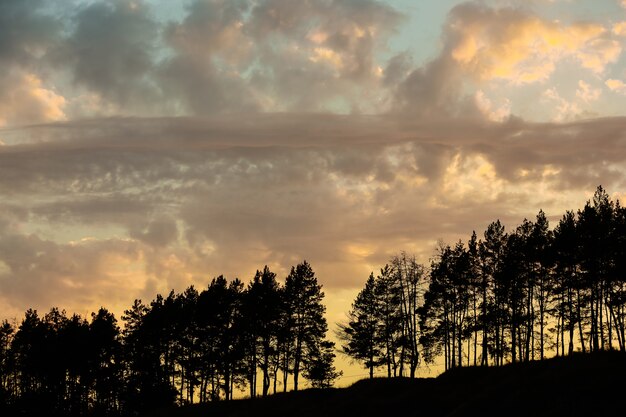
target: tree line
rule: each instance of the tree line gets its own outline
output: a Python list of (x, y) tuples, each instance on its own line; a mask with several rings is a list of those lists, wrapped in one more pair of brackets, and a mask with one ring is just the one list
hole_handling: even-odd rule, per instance
[(342, 341), (342, 352), (367, 367), (372, 378), (376, 368), (386, 368), (388, 376), (407, 375), (404, 366), (408, 364), (412, 378), (414, 363), (429, 364), (441, 361), (445, 369), (473, 365), (501, 365), (505, 363), (543, 359), (548, 355), (567, 355), (576, 351), (589, 352), (618, 349), (626, 352), (626, 210), (618, 200), (612, 201), (602, 187), (598, 187), (592, 199), (578, 212), (567, 211), (552, 230), (543, 211), (539, 211), (534, 221), (526, 219), (508, 234), (499, 220), (490, 223), (480, 240), (474, 232), (467, 242), (460, 241), (452, 245), (441, 244), (427, 269), (405, 254), (393, 257), (376, 277), (372, 273), (353, 303), (346, 322), (339, 325), (338, 334)]
[(59, 415), (129, 415), (155, 408), (211, 401), (232, 399), (235, 390), (247, 390), (250, 397), (264, 396), (281, 389), (286, 392), (289, 383), (298, 391), (303, 377), (314, 387), (329, 387), (340, 374), (334, 367), (334, 343), (326, 339), (327, 325), (325, 317), (324, 294), (310, 265), (305, 261), (291, 269), (283, 284), (278, 282), (275, 274), (265, 265), (246, 286), (239, 278), (229, 282), (222, 275), (216, 278), (201, 292), (191, 286), (181, 293), (170, 292), (167, 296), (158, 295), (148, 305), (137, 299), (121, 318), (124, 324), (122, 329), (112, 313), (103, 307), (88, 320), (77, 314), (69, 315), (55, 307), (41, 317), (35, 310), (28, 310), (18, 327), (5, 320), (0, 328), (0, 408), (13, 413)]

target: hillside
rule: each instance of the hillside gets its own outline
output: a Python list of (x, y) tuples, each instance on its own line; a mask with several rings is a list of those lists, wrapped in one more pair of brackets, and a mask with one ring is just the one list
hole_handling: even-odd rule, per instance
[(296, 416), (300, 417), (317, 416), (384, 416), (390, 413), (411, 416), (551, 416), (625, 415), (623, 399), (626, 373), (626, 355), (614, 352), (608, 352), (591, 355), (580, 354), (565, 358), (556, 358), (538, 362), (510, 365), (498, 368), (463, 368), (449, 371), (436, 378), (411, 380), (405, 379), (377, 379), (360, 381), (348, 388), (327, 390), (307, 390), (296, 393), (279, 394), (263, 399), (233, 401), (191, 406), (179, 409), (164, 410), (150, 415), (164, 417), (180, 417), (211, 416), (230, 417), (259, 416)]

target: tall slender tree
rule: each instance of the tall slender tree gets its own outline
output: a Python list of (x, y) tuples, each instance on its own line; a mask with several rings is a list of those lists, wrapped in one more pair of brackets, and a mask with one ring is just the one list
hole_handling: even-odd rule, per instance
[(285, 300), (287, 308), (291, 315), (292, 332), (294, 344), (293, 353), (293, 372), (294, 390), (297, 391), (299, 387), (299, 378), (304, 362), (308, 361), (310, 355), (324, 338), (327, 330), (327, 323), (324, 316), (325, 307), (322, 303), (324, 296), (322, 286), (318, 284), (315, 274), (308, 262), (304, 261), (292, 268), (285, 282)]
[(374, 376), (374, 370), (377, 366), (381, 365), (384, 359), (381, 343), (384, 339), (380, 334), (383, 329), (383, 318), (380, 309), (381, 306), (377, 299), (376, 288), (376, 282), (372, 272), (367, 280), (364, 288), (358, 293), (350, 311), (348, 313), (348, 322), (345, 324), (340, 324), (338, 335), (343, 342), (342, 349), (345, 354), (358, 361), (362, 361), (364, 365), (369, 371), (369, 376), (371, 380)]

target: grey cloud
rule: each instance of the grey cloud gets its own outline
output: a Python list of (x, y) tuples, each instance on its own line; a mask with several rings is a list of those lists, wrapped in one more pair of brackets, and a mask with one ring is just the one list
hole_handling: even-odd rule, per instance
[[(601, 119), (563, 124), (534, 124), (515, 119), (503, 124), (490, 124), (473, 120), (423, 121), (394, 116), (337, 116), (313, 114), (256, 114), (245, 117), (106, 119), (51, 124), (2, 131), (2, 136), (25, 143), (0, 146), (0, 189), (7, 200), (0, 207), (0, 304), (16, 311), (32, 306), (46, 308), (55, 303), (77, 310), (103, 304), (121, 310), (137, 298), (153, 297), (155, 292), (202, 283), (217, 274), (246, 279), (265, 263), (282, 273), (304, 257), (312, 263), (328, 291), (354, 287), (398, 250), (416, 252), (423, 263), (432, 255), (438, 237), (450, 241), (468, 237), (474, 228), (480, 233), (496, 217), (512, 228), (524, 217), (533, 217), (540, 207), (553, 217), (585, 203), (563, 205), (564, 194), (593, 190), (599, 182), (610, 190), (625, 186), (626, 173), (618, 169), (625, 158), (624, 118)], [(493, 190), (469, 183), (469, 190), (455, 189), (466, 177), (479, 176), (473, 167), (449, 177), (450, 167), (478, 156), (493, 164), (498, 188)], [(122, 235), (67, 243), (46, 240), (36, 228), (43, 224), (48, 232), (71, 230), (98, 236)], [(534, 192), (539, 186), (554, 196), (550, 200)], [(546, 167), (555, 173), (544, 177)]]
[[(67, 100), (66, 115), (56, 108), (56, 117), (50, 117), (39, 102), (33, 102), (33, 112), (9, 122), (15, 124), (109, 114), (158, 115), (162, 114), (207, 116), (222, 113), (236, 114), (263, 111), (307, 112), (380, 113), (389, 109), (416, 117), (430, 118), (463, 117), (479, 119), (483, 116), (472, 99), (466, 96), (467, 80), (481, 72), (480, 62), (472, 62), (467, 69), (452, 57), (453, 52), (464, 40), (461, 27), (491, 22), (486, 34), (496, 47), (499, 37), (512, 37), (506, 26), (537, 17), (519, 8), (493, 8), (474, 2), (461, 4), (451, 11), (441, 37), (442, 47), (439, 55), (424, 65), (415, 68), (407, 53), (394, 56), (386, 63), (380, 61), (389, 40), (405, 20), (403, 15), (379, 0), (316, 0), (310, 1), (272, 0), (195, 0), (188, 3), (186, 15), (179, 21), (163, 22), (155, 19), (149, 2), (123, 0), (90, 2), (81, 6), (76, 14), (60, 13), (60, 3), (45, 3), (40, 0), (6, 1), (1, 4), (0, 57), (12, 71), (33, 71), (48, 90)], [(611, 62), (610, 51), (613, 40), (603, 37), (582, 52), (591, 61)], [(0, 97), (6, 98), (9, 85), (1, 85)], [(9, 110), (0, 107), (0, 119)], [(67, 87), (66, 79), (72, 80), (74, 85)]]
[(199, 0), (191, 3), (188, 8), (188, 14), (182, 22), (171, 23), (166, 30), (165, 39), (172, 50), (173, 55), (165, 60), (159, 68), (159, 82), (166, 95), (179, 99), (185, 111), (195, 114), (209, 114), (236, 110), (245, 111), (257, 110), (259, 106), (245, 80), (239, 73), (252, 64), (251, 57), (254, 40), (246, 37), (240, 30), (245, 18), (244, 14), (250, 6), (250, 2), (242, 0), (228, 1), (207, 1)]
[(48, 48), (55, 44), (59, 39), (61, 26), (59, 21), (43, 12), (46, 2), (42, 0), (3, 0), (0, 4), (0, 63), (5, 67), (16, 64), (21, 65), (30, 65), (38, 59), (38, 55), (46, 53)]
[(39, 0), (5, 0), (0, 3), (0, 126), (42, 122), (63, 119), (63, 99), (44, 85), (49, 76), (46, 66), (42, 65), (50, 51), (55, 49), (61, 42), (61, 34), (62, 26), (60, 20), (45, 13), (46, 2)]
[(395, 86), (405, 79), (414, 68), (414, 64), (410, 55), (406, 52), (394, 56), (390, 59), (384, 71), (384, 76), (383, 83), (387, 86)]
[(155, 59), (158, 37), (160, 33), (157, 23), (150, 19), (147, 7), (143, 3), (123, 0), (105, 2), (101, 1), (82, 6), (72, 18), (71, 22), (74, 29), (62, 48), (56, 52), (56, 64), (66, 69), (71, 67), (71, 75), (75, 83), (97, 93), (106, 99), (130, 110), (140, 105), (142, 114), (162, 98), (153, 82)]
[(8, 202), (2, 202), (0, 205), (0, 234), (3, 234), (13, 232), (17, 224), (27, 221), (29, 217), (29, 208), (19, 204)]
[[(51, 202), (35, 204), (31, 209), (34, 216), (47, 222), (83, 225), (92, 225), (101, 226), (111, 224), (122, 224), (130, 229), (146, 221), (146, 217), (150, 217), (156, 205), (158, 205), (158, 200), (149, 196), (118, 192), (112, 193), (98, 193), (92, 196), (89, 191), (77, 195), (71, 193), (63, 195)], [(120, 183), (120, 188), (124, 188)]]
[(181, 55), (167, 62), (160, 70), (161, 85), (166, 95), (170, 97), (176, 97), (180, 100), (185, 113), (204, 115), (223, 112), (232, 112), (237, 110), (246, 112), (260, 110), (260, 105), (254, 97), (243, 79), (238, 75), (214, 67), (206, 57)]
[(621, 151), (626, 144), (626, 136), (623, 129), (625, 122), (624, 118), (619, 117), (583, 121), (566, 124), (529, 124), (525, 126), (517, 126), (503, 135), (501, 145), (492, 150), (492, 158), (500, 175), (513, 181), (516, 171), (552, 165), (563, 170), (558, 177), (564, 187), (570, 180), (573, 185), (591, 187), (596, 180), (602, 179), (602, 175), (595, 178), (587, 177), (586, 181), (575, 180), (577, 171), (591, 168), (596, 172), (606, 164), (622, 164), (624, 156)]
[[(339, 35), (346, 24), (354, 23), (364, 28), (373, 25), (379, 25), (379, 29), (385, 31), (392, 31), (402, 18), (401, 14), (389, 6), (376, 0), (318, 0), (302, 2), (291, 2), (287, 0), (265, 0), (257, 3), (252, 11), (253, 16), (249, 25), (249, 29), (254, 36), (264, 37), (276, 32), (298, 37), (306, 37), (312, 29), (321, 29), (330, 33), (331, 37), (336, 36), (335, 42), (342, 44), (342, 40)], [(347, 41), (344, 37), (343, 44)]]
[[(368, 175), (386, 164), (379, 156), (396, 145), (411, 144), (412, 159), (405, 162), (427, 178), (436, 178), (442, 171), (441, 160), (449, 159), (453, 150), (482, 154), (494, 163), (500, 177), (514, 181), (518, 170), (529, 170), (551, 164), (557, 167), (570, 168), (603, 163), (619, 163), (624, 156), (620, 151), (624, 143), (623, 118), (599, 119), (561, 124), (537, 124), (514, 120), (500, 125), (461, 119), (448, 122), (411, 120), (389, 116), (343, 116), (294, 114), (260, 115), (241, 117), (227, 116), (219, 118), (105, 119), (98, 121), (74, 122), (30, 128), (30, 134), (45, 138), (43, 142), (0, 147), (0, 185), (6, 193), (31, 190), (40, 183), (67, 181), (76, 192), (113, 191), (120, 187), (157, 186), (160, 180), (197, 181), (211, 184), (217, 180), (279, 166), (313, 174), (331, 171), (343, 177)], [(310, 164), (320, 160), (320, 167), (307, 171), (288, 163), (294, 157)], [(253, 180), (258, 180), (258, 176), (249, 176)]]
[(183, 21), (170, 24), (166, 32), (166, 39), (172, 50), (172, 56), (164, 61), (159, 71), (159, 81), (167, 96), (179, 99), (185, 111), (202, 115), (220, 112), (268, 110), (300, 110), (313, 111), (326, 110), (337, 105), (350, 109), (358, 107), (365, 93), (377, 84), (375, 54), (384, 47), (387, 39), (401, 20), (401, 15), (388, 6), (376, 1), (325, 1), (296, 2), (280, 0), (248, 1), (220, 1), (210, 2), (200, 0), (190, 3), (187, 16)]
[(396, 110), (414, 114), (419, 117), (443, 119), (447, 117), (459, 116), (459, 104), (462, 100), (462, 79), (456, 66), (449, 57), (442, 55), (424, 66), (414, 70), (398, 85), (395, 96), (396, 100), (395, 104)]
[[(245, 21), (245, 16), (253, 4), (248, 0), (217, 0), (213, 1), (195, 0), (188, 4), (186, 18), (181, 22), (170, 23), (166, 31), (166, 40), (175, 50), (186, 53), (202, 55), (206, 59), (211, 60), (211, 53), (218, 52), (225, 55), (242, 52), (236, 48), (245, 48), (250, 45), (238, 45), (233, 42), (241, 39), (239, 30)], [(237, 61), (237, 55), (231, 55), (232, 59)], [(234, 46), (234, 50), (227, 50)]]
[[(374, 0), (320, 0), (301, 2), (280, 0), (190, 1), (185, 19), (167, 23), (153, 19), (149, 3), (124, 0), (107, 1), (101, 0), (80, 5), (76, 14), (60, 13), (58, 3), (44, 8), (41, 1), (2, 3), (15, 22), (8, 22), (0, 46), (0, 56), (12, 64), (35, 61), (36, 76), (63, 88), (58, 94), (67, 98), (67, 111), (70, 118), (114, 114), (188, 114), (203, 115), (260, 111), (334, 111), (377, 112), (386, 106), (388, 93), (382, 79), (378, 54), (385, 50), (389, 38), (403, 20), (403, 16), (389, 6)], [(20, 124), (47, 120), (36, 118), (12, 123)], [(12, 29), (17, 23), (26, 29)]]
[[(0, 188), (17, 204), (22, 204), (35, 219), (46, 219), (51, 225), (82, 224), (95, 229), (117, 225), (126, 230), (131, 239), (157, 251), (147, 261), (154, 274), (183, 284), (187, 278), (165, 261), (173, 250), (180, 262), (190, 262), (193, 270), (234, 276), (265, 263), (288, 263), (299, 256), (321, 263), (329, 274), (333, 264), (341, 274), (326, 285), (349, 288), (361, 268), (359, 251), (371, 251), (371, 259), (382, 259), (395, 250), (419, 248), (427, 258), (436, 237), (455, 240), (499, 217), (510, 224), (535, 213), (541, 203), (547, 211), (558, 203), (540, 200), (529, 191), (539, 185), (556, 194), (593, 189), (600, 182), (609, 189), (624, 183), (626, 174), (618, 168), (625, 157), (624, 118), (601, 119), (563, 124), (534, 124), (515, 119), (503, 124), (491, 124), (474, 120), (422, 121), (391, 116), (338, 116), (307, 114), (253, 115), (243, 118), (227, 116), (200, 118), (104, 119), (33, 127), (19, 132), (36, 131), (45, 141), (0, 147)], [(459, 195), (455, 189), (467, 176), (481, 178), (475, 167), (463, 168), (463, 163), (480, 157), (492, 164), (500, 189), (484, 190), (469, 182)], [(454, 177), (448, 177), (453, 164), (460, 163)]]
[[(268, 39), (261, 45), (261, 68), (251, 77), (252, 85), (274, 98), (286, 109), (297, 110), (328, 110), (333, 103), (338, 101), (349, 109), (357, 109), (365, 103), (366, 111), (372, 111), (368, 106), (380, 98), (367, 96), (370, 91), (380, 89), (377, 73), (376, 53), (384, 48), (388, 38), (404, 18), (392, 8), (377, 1), (330, 1), (294, 2), (278, 0), (260, 2), (252, 11), (252, 17), (245, 27), (257, 39)], [(300, 47), (295, 49), (289, 44), (295, 40)]]
[(161, 247), (165, 247), (174, 242), (178, 239), (178, 230), (174, 219), (161, 215), (142, 227), (138, 224), (130, 226), (130, 236), (152, 246)]

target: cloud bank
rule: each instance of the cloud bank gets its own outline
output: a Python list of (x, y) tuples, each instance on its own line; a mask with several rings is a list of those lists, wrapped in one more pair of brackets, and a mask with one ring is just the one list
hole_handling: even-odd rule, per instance
[[(410, 52), (393, 49), (392, 42), (409, 18), (388, 4), (373, 0), (320, 0), (301, 2), (282, 0), (190, 0), (181, 17), (163, 18), (151, 2), (118, 0), (81, 2), (69, 13), (58, 4), (36, 0), (8, 0), (0, 3), (0, 182), (0, 315), (18, 314), (29, 306), (44, 309), (56, 304), (83, 313), (104, 304), (119, 313), (137, 297), (149, 299), (157, 292), (205, 284), (218, 273), (246, 280), (265, 263), (282, 275), (304, 258), (311, 262), (332, 300), (330, 321), (340, 317), (347, 304), (339, 305), (340, 295), (354, 290), (392, 254), (402, 250), (414, 252), (426, 263), (440, 237), (453, 242), (499, 218), (511, 227), (543, 208), (554, 221), (567, 209), (579, 208), (599, 183), (620, 197), (626, 185), (624, 117), (589, 116), (609, 101), (623, 97), (625, 76), (616, 72), (625, 39), (617, 22), (558, 22), (526, 9), (471, 2), (453, 7), (442, 27), (438, 53), (426, 62), (414, 62)], [(529, 94), (532, 106), (550, 115), (535, 121), (516, 113), (522, 94)], [(555, 82), (565, 68), (578, 70), (568, 93)]]
[[(27, 299), (42, 305), (63, 301), (78, 305), (92, 305), (103, 299), (121, 301), (129, 291), (142, 296), (209, 280), (212, 275), (252, 273), (266, 262), (281, 271), (305, 257), (318, 267), (323, 284), (330, 290), (357, 286), (368, 271), (385, 262), (389, 255), (401, 249), (417, 251), (426, 262), (439, 238), (455, 240), (499, 218), (512, 225), (542, 208), (555, 217), (584, 203), (584, 195), (600, 183), (610, 190), (625, 189), (623, 117), (562, 124), (536, 124), (514, 119), (502, 124), (479, 121), (436, 122), (410, 121), (400, 117), (303, 114), (249, 115), (244, 124), (236, 117), (202, 118), (104, 119), (48, 125), (5, 131), (5, 135), (36, 137), (38, 141), (0, 146), (0, 191), (12, 204), (3, 207), (0, 289), (6, 304), (22, 305)], [(77, 238), (56, 240), (61, 230), (73, 231)]]

